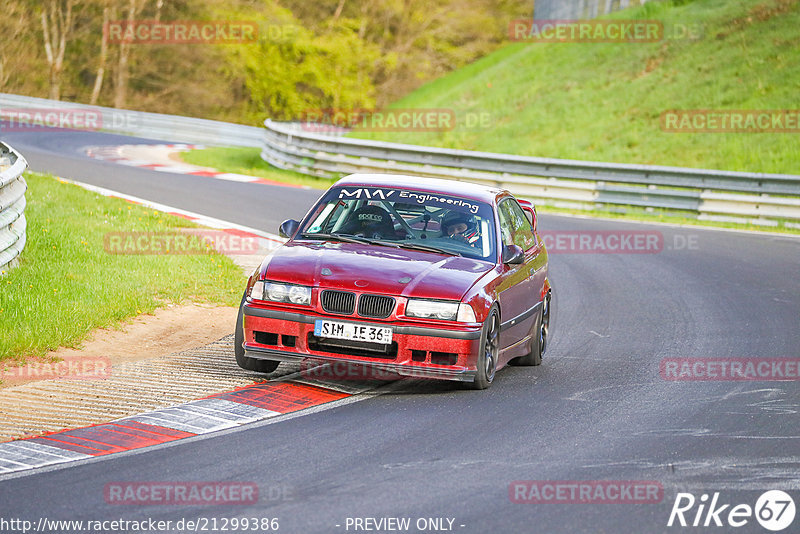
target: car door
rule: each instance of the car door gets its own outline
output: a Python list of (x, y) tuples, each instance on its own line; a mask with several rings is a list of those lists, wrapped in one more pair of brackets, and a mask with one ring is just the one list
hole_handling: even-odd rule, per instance
[(546, 260), (541, 250), (529, 220), (515, 199), (509, 197), (501, 201), (498, 207), (502, 245), (518, 245), (524, 252), (524, 261), (520, 264), (503, 266), (502, 281), (499, 288), (499, 297), (501, 309), (501, 341), (504, 347), (519, 348), (508, 356), (513, 357), (524, 353), (526, 337), (530, 335), (532, 328), (537, 317), (542, 285), (544, 281)]
[(547, 255), (542, 244), (538, 239), (530, 220), (518, 202), (514, 199), (509, 199), (510, 204), (509, 209), (511, 210), (519, 239), (515, 243), (521, 246), (526, 252), (526, 263), (533, 287), (534, 295), (535, 299), (533, 305), (541, 300), (543, 293), (543, 289), (547, 273)]

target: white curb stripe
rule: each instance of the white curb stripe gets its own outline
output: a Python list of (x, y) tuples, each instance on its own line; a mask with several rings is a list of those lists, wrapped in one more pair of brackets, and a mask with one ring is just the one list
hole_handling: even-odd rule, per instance
[(0, 473), (7, 473), (39, 467), (81, 459), (90, 458), (90, 455), (26, 441), (0, 443)]
[[(116, 146), (98, 146), (85, 149), (85, 153), (91, 158), (123, 165), (137, 167), (159, 172), (201, 176), (230, 181), (250, 183), (260, 182), (273, 183), (271, 180), (249, 175), (221, 172), (216, 169), (175, 161), (172, 157), (175, 153), (206, 148), (201, 145), (169, 144), (129, 144)], [(311, 189), (308, 185), (296, 186), (284, 184), (289, 187), (299, 187), (305, 189)]]
[(204, 399), (184, 404), (122, 419), (118, 421), (135, 421), (198, 434), (204, 434), (249, 423), (254, 421), (276, 416), (281, 413), (252, 406), (242, 405), (245, 409), (239, 409), (234, 402), (217, 399)]
[(254, 406), (216, 398), (209, 399), (202, 399), (182, 405), (182, 408), (223, 420), (227, 420), (241, 422), (248, 422), (260, 419), (266, 417), (270, 417), (279, 413)]

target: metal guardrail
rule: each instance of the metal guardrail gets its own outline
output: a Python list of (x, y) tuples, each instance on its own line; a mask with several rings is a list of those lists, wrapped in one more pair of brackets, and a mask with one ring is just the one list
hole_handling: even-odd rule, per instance
[(588, 162), (436, 148), (348, 138), (337, 128), (304, 127), (303, 123), (281, 123), (265, 120), (266, 129), (202, 119), (115, 109), (0, 93), (0, 118), (22, 112), (94, 113), (100, 117), (99, 130), (173, 142), (196, 143), (209, 145), (262, 147), (262, 159), (278, 167), (311, 175), (334, 177), (354, 172), (402, 173), (469, 181), (500, 186), (539, 204), (582, 209), (616, 209), (620, 206), (637, 206), (649, 209), (674, 210), (695, 215), (701, 219), (733, 220), (775, 225), (775, 220), (800, 221), (800, 176), (750, 173), (657, 166)]
[(322, 135), (310, 132), (297, 124), (275, 122), (268, 119), (266, 123), (261, 158), (277, 167), (314, 176), (333, 177), (355, 172), (391, 173), (452, 179), (499, 186), (539, 204), (582, 209), (618, 209), (621, 205), (686, 212), (702, 219), (740, 221), (744, 219), (757, 224), (775, 225), (775, 219), (800, 220), (800, 176), (794, 175), (752, 173), (659, 166), (576, 161), (429, 147)]
[[(43, 119), (46, 112), (60, 112), (63, 124), (70, 126), (92, 112), (98, 119), (84, 125), (78, 129), (97, 130), (172, 142), (225, 146), (260, 147), (262, 143), (263, 129), (256, 127), (196, 118), (126, 110), (81, 104), (24, 96), (0, 93), (0, 117), (18, 117), (19, 112), (31, 114), (39, 112)], [(14, 122), (12, 128), (26, 129), (27, 125)], [(59, 117), (54, 116), (56, 125)], [(77, 112), (84, 116), (76, 116)]]
[(24, 209), (26, 204), (25, 195), (28, 186), (22, 175), (27, 167), (27, 162), (21, 155), (8, 145), (0, 141), (0, 273), (4, 273), (18, 263), (20, 255), (26, 243), (26, 220), (24, 214)]
[[(581, 19), (592, 18), (609, 13), (613, 11), (631, 7), (631, 0), (618, 0), (615, 2), (612, 0), (536, 0), (534, 5), (535, 19)], [(650, 0), (639, 0), (638, 3), (643, 4)]]

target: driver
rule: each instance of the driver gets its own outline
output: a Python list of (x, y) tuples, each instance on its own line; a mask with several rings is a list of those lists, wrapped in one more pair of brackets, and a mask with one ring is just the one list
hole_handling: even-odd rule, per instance
[(443, 237), (447, 237), (474, 246), (480, 238), (478, 231), (478, 225), (473, 215), (467, 213), (456, 211), (451, 211), (442, 218), (441, 226), (443, 233)]
[(381, 239), (396, 239), (396, 236), (390, 214), (384, 209), (376, 205), (366, 205), (356, 210), (352, 213), (348, 222), (340, 231), (343, 233), (370, 238)]

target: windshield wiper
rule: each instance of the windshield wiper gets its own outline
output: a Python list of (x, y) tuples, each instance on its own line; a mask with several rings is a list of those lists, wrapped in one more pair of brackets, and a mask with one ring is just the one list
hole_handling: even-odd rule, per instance
[(312, 238), (329, 239), (362, 244), (372, 244), (397, 248), (403, 248), (457, 256), (463, 256), (460, 253), (432, 246), (413, 243), (388, 241), (340, 234), (338, 233), (315, 233), (303, 232), (300, 237), (307, 238)]
[(402, 242), (398, 242), (378, 241), (374, 240), (371, 242), (378, 244), (389, 246), (393, 246), (397, 248), (403, 248), (450, 255), (457, 256), (461, 256), (460, 253), (433, 246), (414, 243)]
[(301, 234), (301, 237), (306, 238), (315, 238), (336, 240), (346, 242), (365, 244), (371, 243), (371, 241), (367, 239), (353, 236), (349, 236), (337, 233), (313, 233), (305, 232)]

